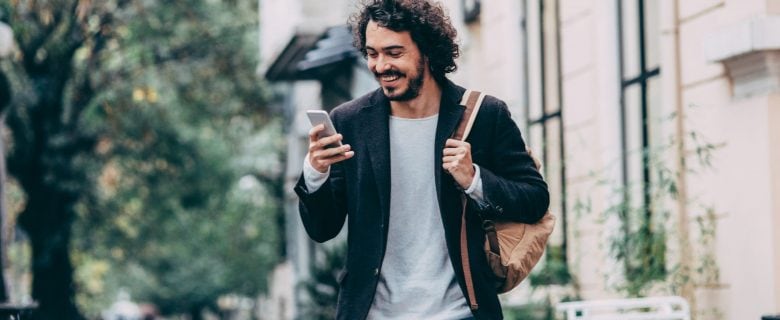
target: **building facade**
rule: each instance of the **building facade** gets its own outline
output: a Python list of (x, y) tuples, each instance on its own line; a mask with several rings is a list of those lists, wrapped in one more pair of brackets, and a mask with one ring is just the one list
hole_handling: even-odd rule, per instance
[[(507, 306), (553, 303), (565, 299), (595, 299), (638, 296), (682, 295), (691, 303), (696, 319), (760, 319), (761, 315), (780, 313), (780, 37), (780, 0), (442, 0), (459, 32), (462, 51), (458, 71), (449, 77), (463, 86), (483, 91), (506, 100), (531, 149), (544, 163), (543, 171), (551, 191), (551, 209), (559, 218), (545, 258), (537, 268), (537, 274), (503, 298)], [(296, 199), (291, 187), (300, 172), (307, 145), (308, 122), (302, 110), (314, 108), (328, 109), (377, 87), (360, 56), (351, 51), (345, 21), (355, 7), (355, 1), (261, 0), (261, 74), (277, 86), (278, 102), (288, 119), (287, 262), (279, 268), (275, 283), (276, 301), (267, 305), (285, 306), (272, 319), (295, 319), (300, 302), (294, 284), (307, 277), (307, 267), (316, 257), (317, 248), (306, 236), (298, 217)]]

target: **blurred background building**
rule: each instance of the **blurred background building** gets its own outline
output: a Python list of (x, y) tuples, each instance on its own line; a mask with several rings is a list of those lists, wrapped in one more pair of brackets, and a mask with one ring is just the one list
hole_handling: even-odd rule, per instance
[[(697, 319), (759, 319), (761, 315), (780, 312), (780, 125), (780, 0), (443, 0), (459, 33), (462, 52), (458, 71), (449, 78), (465, 87), (481, 90), (506, 101), (532, 150), (545, 163), (544, 174), (551, 190), (551, 209), (559, 219), (546, 257), (529, 280), (503, 298), (508, 309), (555, 303), (562, 300), (640, 296), (681, 295), (691, 304)], [(327, 110), (378, 87), (362, 58), (351, 46), (351, 35), (344, 22), (357, 6), (354, 0), (260, 0), (260, 73), (275, 85), (275, 102), (285, 114), (288, 141), (286, 179), (286, 260), (275, 269), (264, 313), (272, 319), (299, 319), (306, 296), (300, 283), (310, 277), (311, 264), (323, 259), (322, 247), (311, 243), (302, 227), (292, 186), (298, 177), (306, 150), (309, 125), (303, 110), (321, 108)]]

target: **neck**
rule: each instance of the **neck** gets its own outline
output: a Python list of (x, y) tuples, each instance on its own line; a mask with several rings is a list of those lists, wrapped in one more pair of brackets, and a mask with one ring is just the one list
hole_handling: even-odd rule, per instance
[(390, 101), (391, 113), (394, 116), (402, 118), (412, 118), (412, 119), (429, 117), (438, 114), (440, 105), (442, 89), (436, 81), (428, 74), (425, 79), (419, 95), (415, 98), (407, 101)]

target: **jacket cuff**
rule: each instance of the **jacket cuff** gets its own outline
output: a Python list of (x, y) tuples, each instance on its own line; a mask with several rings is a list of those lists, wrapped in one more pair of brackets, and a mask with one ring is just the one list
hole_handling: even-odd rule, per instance
[(330, 172), (330, 167), (328, 167), (327, 171), (323, 173), (316, 170), (311, 164), (309, 160), (309, 156), (308, 153), (305, 157), (303, 167), (303, 178), (305, 182), (306, 187), (309, 193), (316, 192), (327, 180), (329, 176)]

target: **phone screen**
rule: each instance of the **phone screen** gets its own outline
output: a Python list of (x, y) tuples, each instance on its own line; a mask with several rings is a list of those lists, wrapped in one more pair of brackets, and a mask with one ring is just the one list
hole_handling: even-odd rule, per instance
[[(327, 112), (320, 110), (310, 110), (306, 112), (309, 118), (312, 126), (316, 126), (320, 124), (324, 124), (324, 130), (320, 131), (319, 135), (319, 139), (333, 135), (337, 133), (333, 124)], [(333, 146), (339, 146), (342, 144), (339, 142)]]

